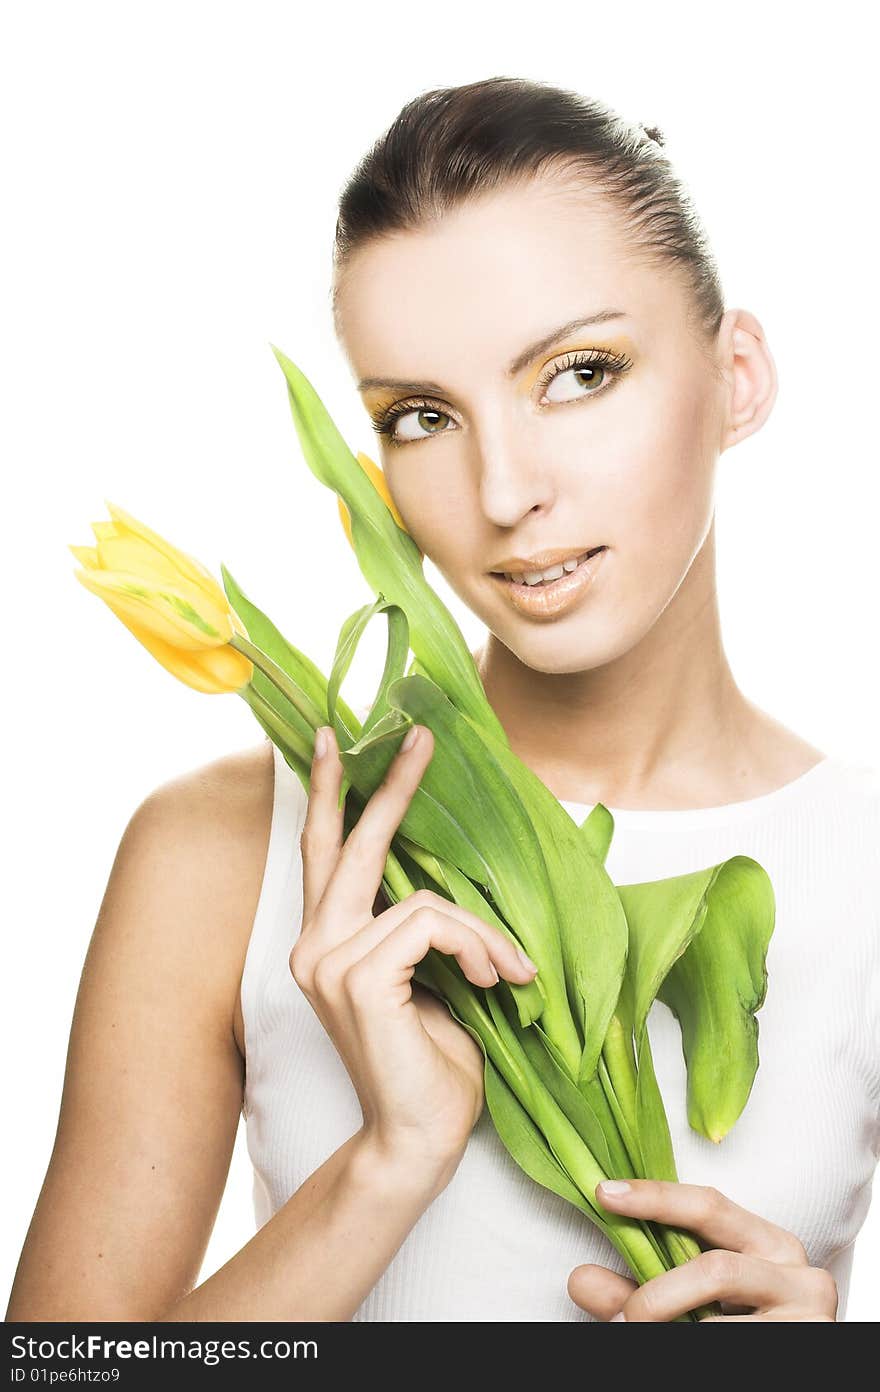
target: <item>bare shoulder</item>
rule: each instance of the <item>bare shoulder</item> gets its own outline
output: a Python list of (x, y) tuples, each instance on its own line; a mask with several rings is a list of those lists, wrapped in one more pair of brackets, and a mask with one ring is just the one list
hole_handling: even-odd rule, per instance
[[(160, 857), (164, 871), (190, 903), (193, 911), (180, 919), (189, 932), (183, 949), (199, 963), (203, 986), (210, 985), (221, 1012), (220, 1023), (230, 1027), (239, 1052), (244, 1059), (244, 1035), (240, 1002), (240, 984), (246, 953), (260, 892), (268, 848), (274, 796), (274, 745), (265, 739), (260, 744), (236, 750), (180, 774), (157, 786), (139, 805), (128, 823), (120, 848), (128, 841), (128, 857), (133, 864)], [(204, 972), (210, 972), (211, 982), (205, 982)]]
[(135, 808), (122, 834), (86, 955), (73, 1014), (56, 1140), (16, 1273), (7, 1319), (155, 1320), (195, 1284), (224, 1189), (241, 1112), (245, 1070), (235, 1034), (235, 1012), (243, 961), (259, 893), (271, 826), (274, 746), (267, 742), (211, 761), (159, 785)]

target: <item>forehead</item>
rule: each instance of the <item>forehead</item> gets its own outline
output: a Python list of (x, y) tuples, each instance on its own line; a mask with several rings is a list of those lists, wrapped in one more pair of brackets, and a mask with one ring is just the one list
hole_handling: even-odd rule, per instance
[(632, 316), (632, 327), (669, 311), (670, 278), (644, 263), (626, 237), (622, 220), (605, 200), (554, 181), (533, 181), (487, 194), (413, 230), (389, 234), (362, 247), (353, 254), (337, 284), (336, 329), (356, 377), (420, 373), (431, 375), (468, 356), (482, 365), (507, 361), (516, 348), (552, 325), (614, 305)]

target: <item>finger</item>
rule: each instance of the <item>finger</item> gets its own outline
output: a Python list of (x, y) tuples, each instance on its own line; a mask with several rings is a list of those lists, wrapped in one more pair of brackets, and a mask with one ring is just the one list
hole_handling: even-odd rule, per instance
[(567, 1286), (568, 1293), (575, 1304), (600, 1320), (609, 1321), (618, 1313), (630, 1295), (637, 1287), (637, 1283), (596, 1264), (585, 1264), (575, 1268), (569, 1275)]
[(791, 1301), (796, 1274), (791, 1267), (738, 1252), (714, 1249), (643, 1283), (631, 1294), (622, 1307), (621, 1316), (628, 1322), (661, 1322), (673, 1320), (713, 1300), (734, 1299), (737, 1304), (752, 1308), (777, 1307)]
[(338, 807), (343, 771), (334, 732), (330, 726), (324, 726), (316, 731), (314, 756), (311, 766), (307, 812), (301, 836), (303, 871), (303, 924), (305, 929), (315, 913), (339, 858), (344, 832), (344, 812)]
[[(423, 909), (410, 915), (349, 969), (346, 976), (346, 986), (358, 993), (362, 988), (365, 997), (377, 1005), (386, 1000), (396, 1007), (412, 998), (411, 982), (415, 966), (432, 948), (456, 958), (465, 976), (476, 985), (487, 987), (497, 984), (498, 977), (482, 937), (451, 915)], [(382, 983), (384, 991), (377, 991), (377, 983)]]
[(419, 913), (448, 915), (478, 936), (485, 945), (488, 958), (500, 975), (520, 985), (535, 978), (536, 967), (504, 933), (475, 914), (429, 890), (419, 890), (384, 912), (329, 952), (341, 971), (357, 962), (410, 918)]
[(383, 876), (386, 858), (394, 835), (407, 809), (433, 753), (433, 734), (425, 727), (415, 725), (409, 731), (380, 785), (369, 799), (355, 826), (345, 840), (332, 875), (325, 888), (321, 909), (322, 917), (336, 925), (344, 938), (368, 919)]
[(608, 1189), (606, 1181), (597, 1186), (596, 1197), (604, 1208), (617, 1213), (646, 1218), (687, 1229), (704, 1238), (710, 1246), (744, 1253), (770, 1261), (796, 1265), (808, 1265), (805, 1249), (794, 1234), (736, 1204), (714, 1188), (666, 1181), (634, 1179), (614, 1182), (626, 1186), (616, 1192)]

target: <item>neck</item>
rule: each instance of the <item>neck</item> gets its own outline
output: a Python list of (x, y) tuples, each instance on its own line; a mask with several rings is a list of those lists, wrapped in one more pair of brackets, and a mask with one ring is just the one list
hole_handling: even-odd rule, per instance
[(695, 798), (711, 802), (719, 789), (735, 790), (745, 775), (746, 749), (758, 713), (737, 688), (723, 648), (715, 578), (715, 523), (675, 595), (651, 629), (634, 648), (594, 669), (566, 674), (546, 674), (527, 667), (491, 633), (476, 660), (488, 698), (505, 729), (514, 752), (563, 800), (592, 804), (600, 800), (609, 806), (694, 805)]

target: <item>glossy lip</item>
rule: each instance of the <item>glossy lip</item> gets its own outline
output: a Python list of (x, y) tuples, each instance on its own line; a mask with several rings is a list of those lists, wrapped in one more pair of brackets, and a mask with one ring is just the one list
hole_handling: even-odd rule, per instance
[(505, 597), (518, 612), (539, 620), (551, 620), (572, 609), (590, 589), (608, 551), (607, 546), (588, 560), (581, 562), (574, 571), (566, 573), (556, 581), (532, 586), (506, 580), (503, 575), (492, 575), (493, 581), (501, 590)]
[(595, 548), (581, 544), (564, 550), (560, 549), (544, 551), (527, 558), (517, 557), (507, 558), (490, 568), (490, 574), (507, 573), (520, 574), (543, 570), (583, 554)]

